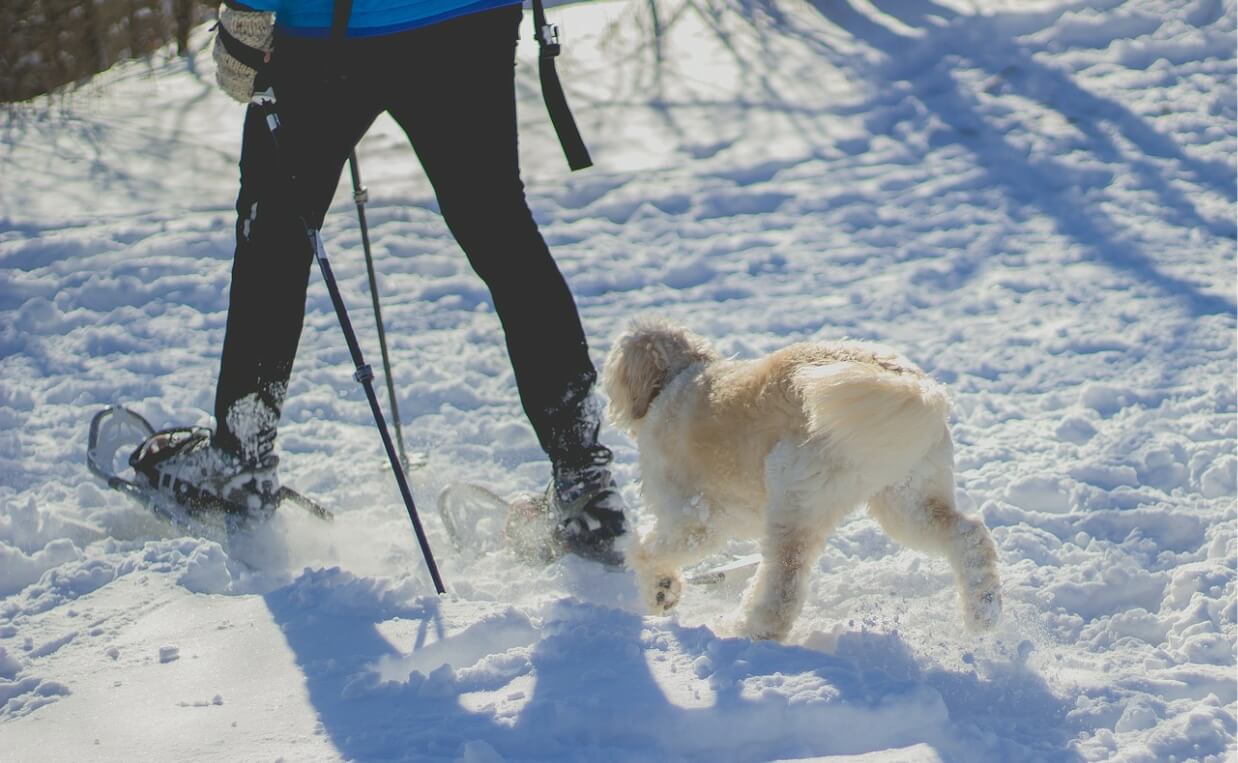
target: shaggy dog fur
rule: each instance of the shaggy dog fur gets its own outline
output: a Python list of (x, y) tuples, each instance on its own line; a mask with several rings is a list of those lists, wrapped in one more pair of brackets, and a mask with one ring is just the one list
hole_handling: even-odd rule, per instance
[(652, 532), (635, 542), (627, 557), (650, 610), (662, 614), (676, 605), (682, 591), (680, 569), (714, 552), (732, 538), (760, 538), (763, 560), (744, 602), (738, 629), (752, 638), (785, 639), (804, 602), (809, 575), (831, 532), (856, 507), (863, 504), (893, 539), (908, 546), (945, 556), (953, 567), (965, 623), (973, 632), (992, 628), (1002, 611), (995, 547), (985, 526), (955, 509), (952, 442), (947, 427), (948, 400), (945, 391), (912, 363), (859, 342), (799, 343), (757, 360), (722, 359), (701, 337), (663, 321), (643, 321), (617, 339), (606, 361), (603, 379), (611, 422), (630, 433), (638, 444), (644, 504), (657, 520)]

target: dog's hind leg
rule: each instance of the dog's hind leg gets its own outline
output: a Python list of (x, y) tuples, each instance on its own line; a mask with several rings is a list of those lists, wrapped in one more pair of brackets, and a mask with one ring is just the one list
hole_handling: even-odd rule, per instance
[(980, 520), (962, 514), (955, 508), (951, 442), (945, 437), (912, 471), (907, 480), (879, 492), (869, 500), (870, 513), (894, 540), (911, 548), (945, 556), (951, 564), (961, 598), (965, 624), (973, 633), (988, 630), (997, 624), (1001, 611), (1001, 596), (996, 547), (986, 527)]
[(801, 450), (796, 445), (784, 442), (775, 447), (767, 460), (766, 483), (768, 498), (764, 536), (762, 540), (762, 560), (754, 581), (746, 593), (739, 631), (750, 638), (784, 640), (803, 606), (812, 569), (832, 531), (862, 499), (860, 495), (852, 496), (854, 484), (828, 479), (819, 452)]
[(738, 625), (739, 633), (754, 639), (769, 639), (781, 641), (786, 638), (803, 605), (813, 564), (824, 547), (829, 532), (820, 526), (811, 528), (784, 528), (773, 531), (762, 540), (762, 560), (755, 579), (745, 597), (744, 610)]

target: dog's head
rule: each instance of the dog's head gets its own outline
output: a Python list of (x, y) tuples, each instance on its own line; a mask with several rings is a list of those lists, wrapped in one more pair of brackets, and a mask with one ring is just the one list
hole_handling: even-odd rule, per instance
[(614, 342), (606, 361), (603, 373), (603, 388), (609, 399), (607, 414), (614, 425), (633, 434), (659, 392), (679, 373), (695, 363), (715, 361), (719, 356), (703, 338), (664, 320), (646, 319), (637, 322)]

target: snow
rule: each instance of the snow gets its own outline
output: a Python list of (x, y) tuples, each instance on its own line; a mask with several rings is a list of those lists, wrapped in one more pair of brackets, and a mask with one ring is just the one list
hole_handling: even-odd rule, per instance
[[(652, 312), (683, 322), (730, 354), (753, 356), (801, 339), (855, 337), (886, 343), (950, 386), (961, 506), (983, 517), (999, 545), (1006, 614), (994, 634), (974, 639), (962, 631), (947, 565), (900, 548), (860, 514), (837, 531), (813, 572), (810, 601), (785, 645), (734, 638), (728, 626), (747, 579), (742, 567), (720, 584), (690, 586), (672, 618), (645, 615), (630, 576), (568, 558), (542, 570), (503, 554), (454, 553), (432, 509), (441, 487), (465, 479), (505, 492), (539, 487), (548, 468), (522, 416), (490, 300), (441, 223), (431, 191), (393, 122), (382, 118), (359, 147), (405, 435), (429, 460), (411, 479), (450, 592), (435, 598), (323, 288), (315, 282), (279, 444), (283, 479), (338, 511), (330, 528), (293, 512), (233, 543), (178, 536), (93, 479), (83, 464), (87, 421), (101, 406), (123, 401), (158, 425), (208, 424), (227, 301), (241, 113), (214, 85), (205, 27), (188, 61), (165, 52), (0, 114), (0, 748), (10, 760), (721, 760), (750, 761), (1233, 760), (1238, 753), (1235, 278), (1236, 5), (1232, 0), (968, 1), (609, 0), (554, 8), (567, 45), (559, 67), (597, 167), (569, 175), (544, 112), (527, 32), (518, 69), (523, 163), (532, 206), (580, 304), (596, 361), (631, 317)], [(322, 233), (368, 356), (378, 358), (358, 231), (344, 183)], [(634, 443), (608, 430), (626, 495), (640, 516)], [(732, 543), (727, 559), (753, 553), (753, 544)]]

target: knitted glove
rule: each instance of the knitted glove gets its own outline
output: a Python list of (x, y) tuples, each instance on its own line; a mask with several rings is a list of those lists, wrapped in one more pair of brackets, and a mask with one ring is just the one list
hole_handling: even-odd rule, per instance
[(226, 2), (218, 8), (219, 28), (213, 47), (213, 58), (217, 66), (216, 77), (217, 83), (231, 97), (241, 103), (249, 103), (254, 91), (254, 83), (258, 67), (268, 60), (273, 47), (274, 27), (274, 14), (254, 10), (234, 2)]

